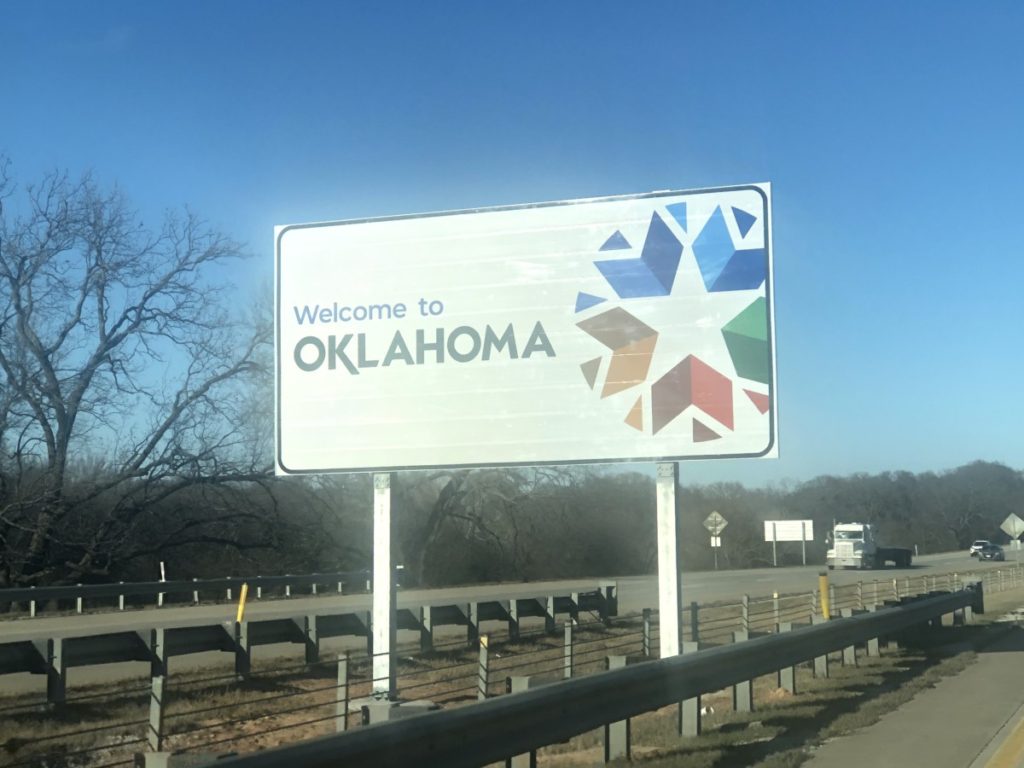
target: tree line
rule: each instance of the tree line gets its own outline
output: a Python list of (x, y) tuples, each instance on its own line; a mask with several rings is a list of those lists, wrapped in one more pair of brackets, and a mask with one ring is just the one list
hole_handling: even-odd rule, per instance
[[(371, 479), (368, 475), (274, 478), (272, 468), (272, 339), (269, 302), (256, 302), (251, 316), (233, 315), (227, 308), (244, 248), (189, 210), (168, 212), (155, 226), (144, 221), (119, 189), (106, 190), (89, 174), (76, 179), (57, 171), (22, 187), (15, 182), (9, 162), (0, 157), (0, 587), (154, 579), (163, 560), (171, 578), (365, 569), (371, 564)], [(395, 549), (411, 583), (432, 584), (650, 573), (655, 569), (654, 480), (644, 472), (570, 468), (456, 470), (400, 473), (393, 491)], [(926, 552), (966, 548), (975, 537), (999, 539), (999, 522), (1019, 508), (1024, 482), (1021, 472), (999, 464), (979, 462), (941, 473), (828, 476), (786, 487), (751, 489), (732, 483), (679, 488), (684, 568), (710, 569), (714, 557), (702, 521), (714, 510), (729, 520), (719, 555), (724, 567), (770, 566), (772, 548), (763, 541), (763, 520), (814, 519), (817, 539), (808, 546), (809, 559), (824, 562), (824, 534), (834, 520), (877, 522), (886, 540)], [(798, 562), (800, 547), (782, 545), (782, 563)]]

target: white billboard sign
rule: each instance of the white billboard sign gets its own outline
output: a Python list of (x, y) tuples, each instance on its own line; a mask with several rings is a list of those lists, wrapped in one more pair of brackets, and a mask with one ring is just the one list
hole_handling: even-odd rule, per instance
[(814, 541), (813, 520), (780, 520), (778, 521), (764, 521), (764, 533), (766, 542), (804, 541)]
[(644, 195), (374, 220), (285, 226), (276, 228), (276, 467), (279, 474), (321, 472), (726, 457), (773, 457), (777, 454), (770, 190), (767, 184)]

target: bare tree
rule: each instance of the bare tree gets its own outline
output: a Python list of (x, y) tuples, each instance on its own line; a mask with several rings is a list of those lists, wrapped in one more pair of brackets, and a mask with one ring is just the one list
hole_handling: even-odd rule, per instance
[(428, 573), (431, 559), (450, 565), (455, 564), (450, 554), (439, 553), (440, 546), (454, 537), (466, 548), (497, 559), (489, 563), (491, 573), (522, 578), (529, 564), (530, 531), (522, 529), (530, 523), (526, 508), (536, 506), (552, 489), (574, 484), (581, 472), (556, 466), (524, 469), (507, 469), (443, 470), (402, 476), (399, 488), (399, 538), (408, 575), (416, 584), (431, 581), (454, 581), (467, 578), (451, 569), (448, 574)]
[[(264, 375), (269, 322), (254, 328), (229, 312), (230, 267), (241, 255), (241, 247), (189, 211), (168, 214), (157, 230), (146, 227), (119, 190), (105, 191), (88, 175), (76, 181), (61, 173), (49, 173), (37, 184), (19, 190), (0, 158), (0, 163), (0, 240), (0, 585), (72, 580), (107, 571), (114, 559), (193, 541), (231, 541), (225, 530), (251, 514), (227, 502), (232, 484), (268, 478), (271, 466), (264, 451), (254, 451), (246, 424), (253, 380)], [(220, 487), (221, 493), (203, 510), (182, 510), (172, 503), (183, 490)], [(161, 506), (175, 512), (152, 541), (140, 542), (139, 518)], [(75, 462), (91, 457), (89, 472), (74, 472)]]

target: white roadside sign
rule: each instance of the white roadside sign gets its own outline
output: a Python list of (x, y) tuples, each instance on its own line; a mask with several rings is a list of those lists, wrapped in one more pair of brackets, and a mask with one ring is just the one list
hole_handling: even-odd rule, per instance
[(764, 533), (766, 542), (809, 541), (814, 541), (813, 520), (780, 520), (778, 521), (764, 521)]
[(777, 452), (770, 187), (757, 185), (372, 220), (284, 226), (276, 229), (275, 313), (276, 371), (276, 467), (278, 474), (640, 460), (657, 461), (719, 457), (775, 457)]

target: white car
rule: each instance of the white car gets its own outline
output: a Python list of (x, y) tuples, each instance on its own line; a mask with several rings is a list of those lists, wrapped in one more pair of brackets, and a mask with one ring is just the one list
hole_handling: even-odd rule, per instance
[(977, 557), (980, 551), (984, 548), (993, 545), (989, 540), (975, 540), (969, 550), (969, 555), (972, 557)]

